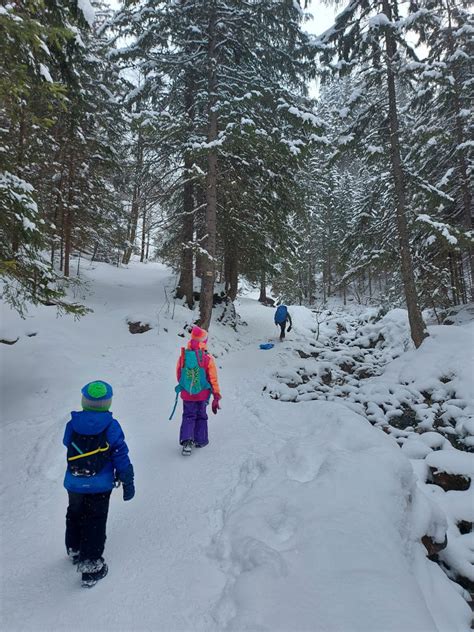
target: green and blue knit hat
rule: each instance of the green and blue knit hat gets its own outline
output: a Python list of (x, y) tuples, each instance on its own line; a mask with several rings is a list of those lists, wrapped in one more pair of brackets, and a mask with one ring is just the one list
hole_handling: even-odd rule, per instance
[(112, 403), (113, 390), (110, 384), (99, 380), (98, 381), (94, 381), (87, 384), (81, 389), (82, 397), (82, 406), (84, 410), (96, 411), (103, 412), (108, 411)]

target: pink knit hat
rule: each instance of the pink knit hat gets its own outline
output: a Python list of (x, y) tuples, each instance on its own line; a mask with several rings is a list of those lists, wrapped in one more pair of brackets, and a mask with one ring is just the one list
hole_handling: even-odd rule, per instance
[(195, 340), (198, 342), (206, 342), (208, 338), (208, 332), (201, 328), (195, 325), (192, 329), (191, 334), (191, 340)]

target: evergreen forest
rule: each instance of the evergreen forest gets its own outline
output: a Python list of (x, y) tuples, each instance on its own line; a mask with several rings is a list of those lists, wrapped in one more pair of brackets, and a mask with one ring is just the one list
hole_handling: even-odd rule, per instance
[(117, 11), (100, 0), (8, 0), (0, 5), (0, 267), (3, 297), (22, 314), (30, 304), (50, 304), (79, 316), (86, 310), (69, 290), (81, 282), (81, 257), (126, 266), (132, 257), (161, 260), (176, 272), (176, 297), (196, 312), (194, 320), (207, 329), (215, 300), (234, 301), (243, 280), (260, 288), (260, 302), (269, 304), (268, 289), (283, 302), (310, 306), (324, 305), (330, 299), (407, 307), (413, 344), (419, 346), (427, 334), (422, 312), (429, 308), (440, 320), (445, 309), (473, 300), (473, 62), (474, 17), (467, 0), (353, 0), (337, 7), (333, 26), (318, 36), (306, 29), (310, 12), (317, 21), (318, 4), (294, 0), (126, 0)]

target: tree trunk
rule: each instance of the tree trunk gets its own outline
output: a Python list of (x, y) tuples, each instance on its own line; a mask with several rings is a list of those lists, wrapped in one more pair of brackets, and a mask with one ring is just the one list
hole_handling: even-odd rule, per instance
[(72, 223), (71, 212), (69, 208), (68, 208), (65, 213), (64, 242), (64, 276), (69, 278), (70, 274), (70, 258), (72, 245), (71, 241), (72, 235)]
[(59, 178), (59, 182), (52, 187), (48, 206), (52, 211), (51, 216), (52, 216), (51, 243), (51, 266), (54, 267), (56, 252), (56, 238), (58, 235), (58, 225), (62, 201), (62, 197), (65, 169), (65, 152), (67, 144), (62, 140), (62, 126), (58, 124), (54, 136), (54, 140), (58, 147), (54, 159), (54, 164), (60, 164)]
[(311, 261), (311, 257), (308, 263), (308, 288), (309, 304), (312, 305), (314, 301), (315, 288), (314, 277), (314, 268), (312, 260)]
[(225, 276), (224, 267), (224, 257), (222, 254), (220, 257), (219, 277), (219, 281), (217, 281), (221, 284), (224, 283)]
[(55, 206), (55, 208), (53, 218), (53, 225), (57, 228), (52, 231), (51, 244), (51, 252), (50, 259), (51, 265), (54, 269), (55, 256), (56, 252), (55, 233), (55, 230), (57, 230), (58, 214), (58, 210), (59, 210), (57, 206)]
[(266, 287), (266, 273), (264, 269), (261, 273), (260, 280), (260, 295), (258, 301), (264, 304), (268, 303), (267, 302)]
[(98, 250), (99, 243), (97, 240), (94, 245), (93, 253), (91, 258), (91, 262), (94, 262), (96, 258)]
[(237, 248), (233, 245), (228, 243), (225, 250), (224, 263), (225, 290), (228, 297), (233, 301), (236, 299), (238, 290), (238, 253)]
[(143, 205), (142, 222), (141, 248), (140, 261), (142, 263), (143, 263), (145, 258), (146, 240), (146, 229), (147, 213), (147, 209), (145, 204)]
[(457, 264), (458, 275), (459, 291), (461, 298), (461, 302), (464, 304), (468, 303), (467, 289), (466, 287), (464, 269), (464, 261), (461, 255), (456, 256)]
[(143, 155), (142, 139), (141, 128), (138, 133), (137, 144), (137, 160), (135, 170), (131, 209), (127, 239), (127, 246), (123, 255), (122, 263), (126, 265), (130, 262), (136, 236), (140, 208), (141, 186), (142, 175)]
[(75, 163), (73, 151), (71, 149), (69, 164), (68, 193), (67, 206), (64, 218), (64, 277), (70, 277), (70, 258), (72, 250), (72, 239), (73, 217), (74, 190), (75, 178)]
[[(388, 29), (385, 34), (386, 51), (387, 55), (387, 83), (389, 103), (390, 143), (391, 152), (392, 174), (394, 179), (397, 227), (398, 231), (401, 271), (412, 339), (417, 349), (427, 335), (426, 327), (419, 306), (414, 274), (412, 257), (410, 248), (406, 216), (405, 185), (400, 152), (398, 113), (396, 97), (395, 78), (392, 67), (396, 54), (396, 42), (392, 31)], [(389, 20), (392, 21), (392, 11), (388, 0), (383, 0), (383, 11)]]
[(452, 299), (453, 305), (458, 305), (457, 294), (456, 284), (455, 280), (455, 276), (453, 256), (452, 253), (448, 253), (449, 266), (450, 274), (451, 287)]
[[(187, 150), (184, 156), (183, 213), (180, 277), (176, 293), (176, 297), (180, 299), (185, 297), (187, 306), (192, 309), (194, 305), (193, 289), (193, 271), (194, 259), (192, 245), (194, 234), (194, 187), (192, 179), (192, 173), (193, 161), (192, 157)], [(186, 73), (186, 87), (184, 99), (185, 108), (188, 118), (188, 133), (191, 134), (194, 127), (194, 83), (192, 71), (188, 69)]]
[(237, 297), (238, 291), (238, 258), (236, 250), (235, 254), (232, 260), (232, 264), (230, 272), (230, 286), (228, 294), (229, 298), (233, 301), (235, 301)]
[(150, 231), (148, 231), (147, 236), (146, 254), (146, 259), (148, 262), (149, 258), (150, 242)]
[(466, 302), (465, 288), (463, 283), (462, 270), (462, 259), (455, 253), (450, 253), (449, 255), (451, 278), (452, 294), (454, 306)]
[(59, 215), (62, 205), (62, 193), (64, 178), (64, 164), (62, 164), (59, 182), (55, 199), (54, 207), (53, 224), (55, 227), (52, 234), (51, 249), (51, 264), (54, 268), (55, 252), (56, 249), (55, 244), (55, 233), (57, 233), (57, 227)]
[(328, 251), (327, 266), (327, 293), (328, 297), (330, 297), (332, 292), (332, 268), (331, 253), (332, 252)]
[(186, 297), (186, 303), (190, 309), (194, 306), (193, 293), (193, 264), (194, 260), (192, 246), (194, 231), (193, 204), (192, 183), (186, 182), (184, 189), (184, 211), (181, 237), (182, 239), (182, 246), (180, 272), (180, 276), (176, 293), (176, 297), (180, 299)]
[(230, 288), (230, 276), (231, 278), (230, 269), (230, 263), (228, 246), (227, 246), (224, 253), (224, 288), (227, 295), (228, 295)]
[(64, 268), (64, 245), (65, 223), (65, 212), (64, 205), (61, 210), (61, 225), (60, 248), (60, 264), (59, 268), (61, 272)]
[[(472, 195), (470, 184), (468, 165), (464, 151), (461, 147), (469, 138), (465, 136), (463, 129), (464, 125), (462, 113), (459, 84), (460, 80), (455, 68), (453, 68), (453, 76), (454, 80), (453, 89), (453, 105), (455, 117), (455, 129), (456, 137), (459, 178), (462, 196), (462, 207), (463, 224), (466, 231), (472, 231)], [(470, 300), (474, 302), (474, 250), (470, 244), (467, 248), (467, 255), (463, 257), (466, 270), (469, 281), (470, 290), (469, 292)], [(447, 0), (446, 4), (447, 8), (448, 22), (448, 41), (449, 51), (452, 56), (455, 52), (455, 46), (453, 41), (451, 11), (450, 0)]]
[(138, 185), (135, 185), (134, 188), (132, 200), (129, 230), (127, 240), (127, 246), (123, 254), (122, 263), (126, 265), (129, 264), (133, 251), (134, 241), (135, 243), (137, 229), (139, 213), (139, 189)]
[(204, 266), (204, 257), (200, 251), (200, 249), (204, 247), (204, 238), (205, 236), (204, 219), (206, 203), (206, 194), (202, 187), (197, 182), (194, 187), (197, 210), (195, 214), (195, 237), (199, 248), (195, 258), (195, 276), (202, 279)]
[[(27, 134), (26, 129), (26, 120), (25, 107), (24, 102), (20, 107), (18, 140), (17, 155), (17, 174), (19, 178), (23, 178), (24, 174), (24, 170), (26, 138)], [(15, 229), (13, 233), (11, 243), (13, 252), (17, 253), (20, 247), (21, 241), (20, 233), (18, 229)]]
[(26, 124), (25, 105), (24, 103), (20, 105), (19, 126), (18, 140), (17, 155), (17, 173), (20, 178), (23, 177), (25, 158), (26, 132)]
[(206, 204), (205, 225), (206, 233), (205, 248), (207, 252), (203, 262), (204, 266), (200, 297), (200, 315), (199, 322), (201, 327), (208, 329), (211, 321), (215, 278), (216, 233), (217, 215), (217, 193), (218, 159), (217, 149), (214, 144), (218, 135), (218, 115), (215, 107), (216, 103), (217, 77), (217, 45), (215, 29), (216, 21), (216, 11), (212, 6), (209, 24), (208, 43), (208, 130), (207, 139), (210, 146), (208, 150), (206, 186)]

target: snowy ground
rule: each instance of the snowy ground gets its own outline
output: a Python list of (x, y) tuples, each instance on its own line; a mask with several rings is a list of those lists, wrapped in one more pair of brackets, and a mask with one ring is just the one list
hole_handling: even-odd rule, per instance
[[(37, 309), (24, 322), (4, 309), (0, 339), (20, 339), (13, 345), (0, 345), (2, 369), (1, 630), (13, 631), (93, 630), (98, 631), (268, 631), (455, 632), (469, 629), (470, 612), (459, 585), (450, 581), (438, 565), (428, 560), (420, 538), (426, 534), (439, 543), (452, 525), (434, 494), (428, 495), (395, 438), (373, 427), (357, 407), (334, 401), (282, 402), (267, 396), (280, 367), (296, 372), (295, 348), (303, 349), (312, 333), (313, 318), (305, 308), (294, 308), (295, 327), (289, 341), (269, 351), (259, 351), (258, 344), (276, 336), (272, 310), (247, 297), (239, 300), (238, 311), (246, 323), (236, 330), (213, 323), (210, 347), (217, 357), (223, 394), (223, 410), (210, 420), (210, 445), (184, 460), (177, 447), (179, 420), (167, 421), (173, 401), (174, 366), (190, 311), (169, 301), (173, 285), (168, 270), (157, 264), (134, 264), (124, 270), (97, 263), (84, 271), (92, 291), (86, 302), (95, 312), (77, 322), (68, 317), (57, 319), (52, 307)], [(115, 391), (113, 411), (124, 427), (136, 473), (137, 497), (127, 504), (116, 491), (111, 502), (106, 553), (110, 575), (91, 591), (81, 590), (78, 576), (64, 555), (63, 534), (66, 494), (62, 486), (65, 457), (61, 442), (68, 411), (78, 408), (81, 385), (96, 378), (112, 382)], [(141, 335), (129, 334), (126, 319), (150, 322), (155, 328)]]

